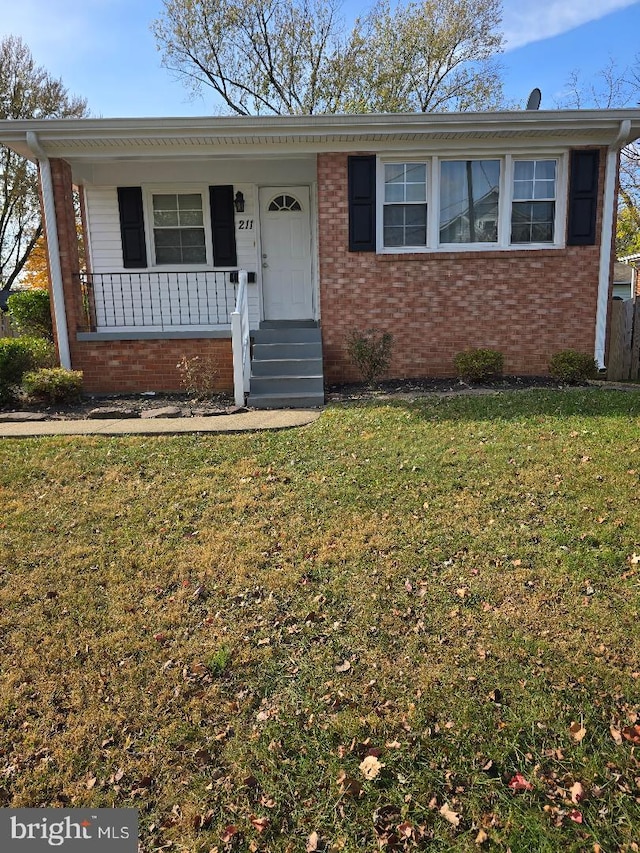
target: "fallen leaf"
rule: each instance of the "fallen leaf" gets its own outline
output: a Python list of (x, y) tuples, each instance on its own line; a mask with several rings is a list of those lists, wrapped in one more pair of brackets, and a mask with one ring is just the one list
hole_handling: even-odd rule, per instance
[(637, 724), (633, 726), (627, 726), (622, 729), (621, 733), (624, 738), (629, 741), (635, 744), (640, 744), (640, 725)]
[(482, 829), (480, 829), (475, 839), (475, 844), (479, 846), (483, 844), (488, 840), (488, 836), (486, 832)]
[(439, 810), (440, 815), (446, 820), (454, 826), (457, 827), (460, 822), (460, 818), (459, 814), (452, 810), (446, 802)]
[(622, 745), (623, 741), (621, 731), (617, 729), (614, 726), (610, 726), (610, 732), (611, 736), (617, 745)]
[(570, 735), (575, 742), (580, 743), (586, 735), (586, 730), (582, 724), (577, 722), (572, 722), (569, 728)]
[(223, 831), (221, 835), (221, 841), (225, 844), (229, 844), (239, 832), (238, 826), (233, 825), (228, 825)]
[(315, 853), (321, 849), (321, 844), (320, 837), (316, 831), (313, 831), (309, 836), (306, 843), (305, 849), (306, 853)]
[(401, 838), (407, 839), (411, 839), (414, 833), (413, 825), (407, 822), (399, 824), (396, 828)]
[(570, 789), (570, 795), (571, 801), (575, 804), (580, 803), (585, 797), (585, 793), (583, 785), (579, 782), (575, 782)]
[(93, 776), (89, 776), (86, 781), (86, 786), (88, 790), (90, 790), (95, 786), (97, 781), (97, 777)]
[(341, 770), (336, 779), (336, 784), (339, 786), (341, 794), (348, 796), (360, 797), (362, 793), (362, 787), (359, 782), (346, 774), (344, 770)]
[(533, 786), (521, 773), (516, 773), (511, 779), (508, 784), (511, 789), (515, 791), (529, 791), (533, 790)]
[(259, 832), (263, 832), (269, 827), (270, 823), (270, 819), (267, 817), (259, 817), (255, 815), (251, 815), (249, 820), (253, 827)]
[(571, 820), (579, 824), (583, 824), (583, 817), (581, 812), (577, 810), (572, 810), (568, 815)]
[(385, 765), (380, 762), (378, 758), (372, 755), (368, 755), (360, 764), (359, 767), (364, 777), (369, 780), (372, 780), (378, 777), (382, 769)]
[(343, 663), (335, 666), (335, 671), (339, 673), (343, 673), (349, 671), (351, 667), (351, 663), (345, 659)]

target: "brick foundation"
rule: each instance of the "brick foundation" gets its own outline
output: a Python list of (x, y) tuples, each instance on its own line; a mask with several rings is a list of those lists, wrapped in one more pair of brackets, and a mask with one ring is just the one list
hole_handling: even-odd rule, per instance
[[(556, 250), (484, 251), (391, 255), (381, 255), (371, 252), (348, 252), (347, 154), (325, 154), (318, 156), (320, 285), (325, 374), (329, 382), (346, 381), (360, 378), (346, 354), (345, 340), (349, 331), (373, 328), (394, 334), (394, 350), (390, 377), (454, 376), (454, 354), (467, 348), (486, 347), (500, 350), (505, 356), (505, 373), (526, 375), (547, 374), (550, 355), (562, 349), (571, 348), (593, 355), (599, 270), (599, 246), (571, 247)], [(600, 202), (597, 229), (600, 234)]]
[(216, 390), (233, 392), (233, 373), (231, 343), (230, 339), (179, 339), (175, 340), (95, 341), (72, 341), (72, 361), (74, 369), (82, 370), (84, 374), (84, 391), (91, 393), (123, 393), (149, 391), (184, 391), (182, 375), (177, 366), (183, 357), (189, 359), (198, 356), (204, 365), (210, 358), (218, 371), (215, 383)]

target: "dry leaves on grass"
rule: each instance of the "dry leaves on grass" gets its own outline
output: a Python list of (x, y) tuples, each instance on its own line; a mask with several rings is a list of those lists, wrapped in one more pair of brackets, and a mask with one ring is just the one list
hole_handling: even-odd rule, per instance
[(373, 755), (367, 755), (360, 764), (359, 767), (363, 775), (367, 780), (371, 780), (375, 779), (379, 776), (382, 769), (385, 765), (379, 761), (377, 757)]
[(460, 823), (460, 817), (459, 813), (455, 812), (446, 802), (439, 810), (440, 815), (451, 824), (456, 827), (458, 827)]
[(533, 786), (521, 773), (516, 773), (511, 779), (508, 784), (509, 788), (510, 788), (514, 791), (529, 791), (533, 790)]
[(582, 724), (574, 721), (570, 724), (569, 731), (571, 737), (576, 743), (580, 743), (584, 738), (586, 734), (586, 730)]

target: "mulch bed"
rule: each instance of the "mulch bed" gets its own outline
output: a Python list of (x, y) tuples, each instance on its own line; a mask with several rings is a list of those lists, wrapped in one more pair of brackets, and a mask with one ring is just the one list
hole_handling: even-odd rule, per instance
[[(50, 420), (70, 420), (101, 416), (94, 411), (109, 409), (108, 417), (133, 417), (148, 416), (151, 410), (173, 407), (179, 409), (177, 416), (185, 417), (221, 415), (238, 412), (231, 395), (221, 394), (203, 401), (194, 399), (187, 394), (150, 392), (141, 394), (103, 395), (86, 396), (76, 403), (48, 405), (28, 400), (0, 406), (0, 418), (10, 412), (28, 412), (43, 415)], [(503, 377), (492, 382), (470, 385), (456, 379), (411, 379), (382, 381), (372, 388), (361, 383), (347, 383), (328, 386), (326, 394), (326, 403), (345, 403), (396, 397), (400, 399), (432, 393), (483, 393), (538, 388), (560, 389), (563, 385), (547, 377)]]

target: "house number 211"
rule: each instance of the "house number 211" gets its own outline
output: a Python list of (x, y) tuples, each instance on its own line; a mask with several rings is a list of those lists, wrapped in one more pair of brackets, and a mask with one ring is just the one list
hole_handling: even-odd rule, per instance
[(254, 223), (253, 219), (240, 219), (238, 222), (238, 226), (239, 230), (252, 230)]

